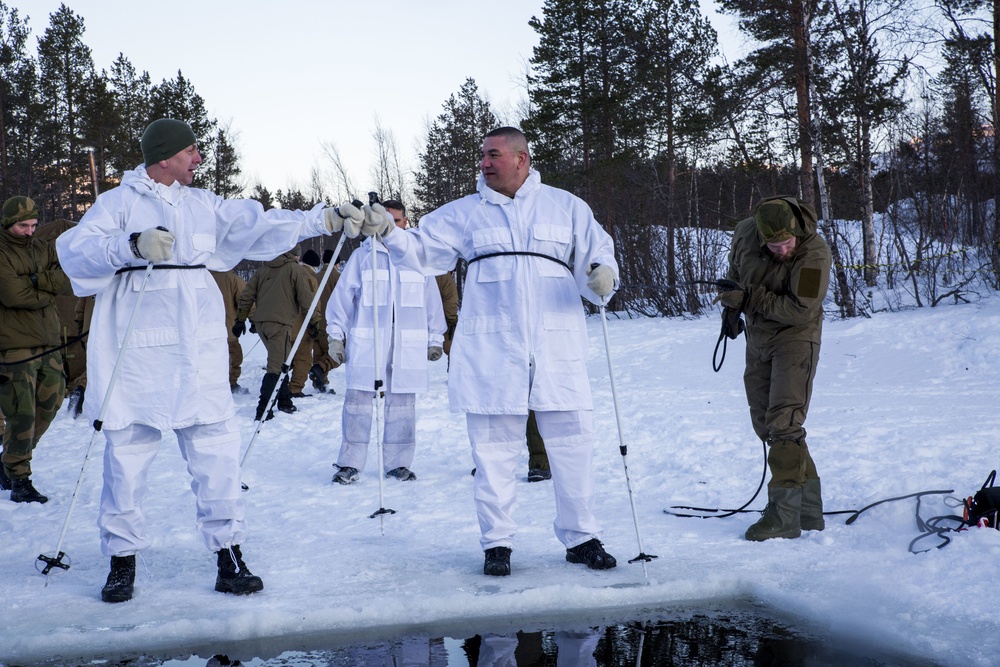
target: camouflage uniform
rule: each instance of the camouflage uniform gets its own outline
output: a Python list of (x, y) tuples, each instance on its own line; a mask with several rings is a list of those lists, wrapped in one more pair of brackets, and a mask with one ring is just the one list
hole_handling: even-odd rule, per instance
[(27, 362), (16, 363), (19, 358), (24, 359), (42, 353), (46, 348), (40, 347), (0, 351), (0, 408), (5, 418), (2, 460), (5, 474), (11, 479), (31, 477), (32, 452), (58, 412), (66, 391), (62, 352), (52, 352)]
[[(59, 321), (56, 308), (56, 294), (71, 294), (70, 283), (60, 268), (54, 245), (32, 236), (14, 236), (6, 225), (0, 233), (0, 409), (5, 419), (1, 460), (6, 476), (13, 480), (30, 478), (32, 453), (56, 414), (65, 394), (64, 360), (62, 351), (46, 352), (61, 345)], [(43, 355), (38, 358), (24, 361), (37, 355)]]

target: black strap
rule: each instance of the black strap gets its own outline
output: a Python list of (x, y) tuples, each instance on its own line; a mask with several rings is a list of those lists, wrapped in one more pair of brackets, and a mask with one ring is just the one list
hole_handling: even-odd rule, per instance
[[(727, 348), (727, 337), (724, 323), (723, 328), (716, 343), (712, 359), (713, 371), (718, 372), (720, 371), (725, 359)], [(720, 346), (721, 344), (722, 353), (721, 358), (718, 357)]]
[[(181, 270), (194, 269), (206, 269), (206, 264), (187, 265), (167, 264), (154, 264), (153, 266), (154, 270), (165, 269), (177, 269)], [(135, 271), (143, 271), (147, 269), (149, 265), (129, 265), (116, 270), (115, 275)]]
[(69, 338), (62, 344), (53, 348), (47, 349), (40, 353), (24, 359), (10, 362), (0, 361), (0, 366), (13, 366), (26, 363), (46, 356), (51, 353), (61, 350), (86, 337), (90, 331), (86, 331), (79, 335)]
[(468, 260), (467, 264), (471, 264), (480, 260), (500, 256), (516, 255), (527, 256), (532, 256), (547, 259), (561, 265), (572, 273), (573, 269), (565, 262), (557, 258), (545, 254), (528, 251), (499, 251), (480, 255)]

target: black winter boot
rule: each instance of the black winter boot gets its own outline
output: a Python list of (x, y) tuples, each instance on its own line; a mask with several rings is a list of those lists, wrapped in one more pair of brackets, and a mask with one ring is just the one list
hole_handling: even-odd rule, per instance
[(566, 555), (566, 561), (573, 563), (580, 563), (585, 564), (592, 569), (610, 569), (616, 567), (616, 559), (605, 551), (601, 542), (595, 538), (567, 550)]
[(10, 478), (6, 474), (2, 464), (0, 464), (0, 490), (10, 491), (12, 487), (12, 483)]
[(803, 488), (799, 486), (794, 488), (780, 487), (768, 487), (768, 503), (761, 518), (747, 529), (745, 536), (748, 541), (762, 541), (774, 538), (797, 538), (801, 535), (800, 522)]
[(84, 405), (85, 387), (78, 385), (70, 391), (67, 402), (67, 410), (73, 417), (75, 419), (81, 415)]
[[(275, 388), (278, 384), (279, 374), (275, 373), (265, 373), (261, 384), (260, 395), (255, 417), (255, 421), (262, 421), (263, 417)], [(273, 413), (268, 410), (267, 419), (273, 418)]]
[(118, 603), (132, 599), (134, 588), (134, 583), (136, 568), (135, 555), (121, 557), (111, 556), (111, 568), (106, 583), (101, 592), (102, 601), (109, 603)]
[(327, 391), (328, 386), (328, 382), (324, 377), (323, 368), (318, 364), (313, 364), (310, 369), (308, 375), (314, 388), (319, 392), (323, 393)]
[(247, 595), (263, 590), (263, 584), (261, 578), (254, 575), (249, 571), (243, 560), (239, 545), (234, 545), (228, 549), (221, 549), (217, 554), (218, 575), (215, 587), (215, 591), (240, 595)]
[(41, 494), (34, 488), (30, 479), (26, 477), (25, 478), (15, 479), (11, 479), (11, 490), (10, 497), (11, 501), (19, 503), (25, 503), (36, 502), (42, 504), (48, 502), (48, 497)]
[(278, 391), (278, 395), (277, 406), (280, 411), (291, 414), (297, 410), (291, 399), (292, 395), (289, 388), (289, 384), (287, 376), (283, 379)]
[(814, 530), (822, 531), (825, 527), (820, 479), (806, 479), (802, 489), (802, 495), (800, 519), (800, 529), (808, 531)]
[(485, 550), (484, 574), (494, 576), (507, 576), (511, 574), (510, 561), (511, 548), (507, 547), (496, 547)]

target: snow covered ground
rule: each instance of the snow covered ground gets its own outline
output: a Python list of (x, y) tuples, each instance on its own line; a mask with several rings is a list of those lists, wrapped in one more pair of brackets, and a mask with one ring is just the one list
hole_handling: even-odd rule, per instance
[[(620, 562), (615, 570), (596, 572), (564, 562), (564, 550), (552, 535), (551, 485), (521, 483), (512, 577), (484, 577), (472, 496), (471, 463), (463, 416), (448, 412), (445, 361), (433, 364), (431, 392), (418, 398), (417, 482), (384, 484), (384, 506), (397, 511), (381, 522), (368, 516), (380, 507), (374, 445), (359, 483), (346, 487), (330, 483), (339, 442), (343, 373), (331, 375), (337, 393), (296, 400), (300, 411), (266, 423), (246, 462), (251, 537), (242, 545), (249, 565), (266, 583), (264, 592), (244, 599), (214, 593), (215, 558), (206, 551), (194, 526), (194, 502), (173, 436), (167, 435), (153, 467), (145, 507), (155, 545), (142, 555), (134, 600), (114, 606), (99, 601), (109, 562), (100, 554), (96, 524), (103, 439), (98, 437), (63, 546), (73, 567), (45, 584), (34, 558), (55, 548), (93, 429), (62, 411), (35, 453), (34, 481), (52, 499), (45, 506), (0, 503), (0, 665), (23, 665), (53, 660), (172, 652), (175, 648), (337, 632), (362, 637), (381, 628), (423, 629), (472, 620), (606, 614), (626, 621), (634, 609), (745, 600), (790, 614), (834, 642), (854, 643), (947, 665), (1000, 664), (1000, 626), (993, 589), (1000, 578), (1000, 531), (977, 529), (957, 534), (946, 548), (913, 555), (907, 547), (917, 534), (914, 500), (881, 504), (847, 526), (842, 515), (828, 517), (826, 531), (792, 539), (749, 544), (741, 536), (756, 514), (704, 520), (669, 516), (662, 509), (677, 504), (735, 508), (750, 498), (761, 477), (763, 449), (750, 428), (741, 382), (743, 341), (732, 342), (722, 372), (711, 371), (718, 319), (611, 319), (609, 329), (643, 550), (660, 556), (645, 567), (625, 562), (639, 553), (619, 448), (600, 318), (590, 318), (590, 374), (596, 402), (598, 514), (605, 527), (604, 543)], [(954, 498), (971, 495), (1000, 463), (1000, 298), (973, 304), (911, 310), (827, 324), (808, 428), (810, 448), (822, 477), (827, 510), (857, 509), (884, 498), (935, 489), (955, 489)], [(256, 390), (262, 375), (263, 347), (247, 336), (243, 384)], [(921, 503), (922, 517), (959, 513), (934, 494)], [(253, 394), (236, 399), (248, 440), (256, 400)]]

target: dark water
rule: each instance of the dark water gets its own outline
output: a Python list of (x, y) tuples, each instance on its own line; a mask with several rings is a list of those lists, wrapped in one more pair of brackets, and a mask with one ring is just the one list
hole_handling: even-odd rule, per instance
[[(86, 656), (35, 663), (47, 667), (223, 667), (227, 666), (274, 667), (401, 665), (433, 667), (616, 666), (822, 666), (932, 666), (937, 664), (917, 656), (859, 643), (848, 638), (823, 637), (791, 619), (782, 617), (754, 604), (730, 601), (723, 605), (624, 610), (586, 617), (509, 618), (420, 627), (370, 629), (363, 632), (291, 636), (237, 643), (220, 642), (210, 647), (179, 647), (169, 655)], [(633, 621), (610, 620), (628, 615)]]

